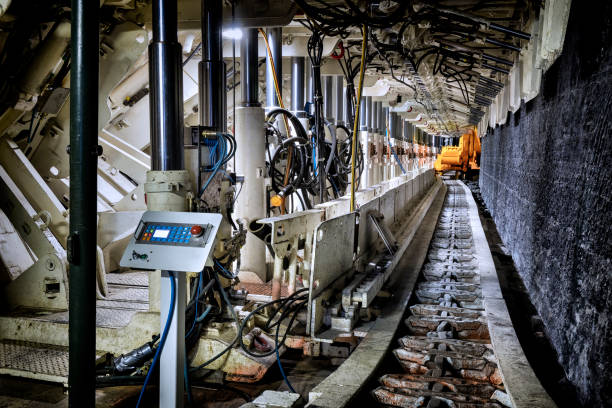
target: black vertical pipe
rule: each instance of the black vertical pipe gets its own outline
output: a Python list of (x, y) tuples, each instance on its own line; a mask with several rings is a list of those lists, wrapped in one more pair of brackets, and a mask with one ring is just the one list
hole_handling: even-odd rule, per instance
[(291, 109), (293, 112), (304, 111), (305, 102), (304, 93), (305, 89), (304, 84), (304, 71), (305, 57), (291, 57), (291, 66), (292, 70), (291, 75)]
[(328, 121), (333, 122), (333, 76), (329, 75), (325, 75), (327, 76), (323, 76), (323, 106), (324, 118)]
[(402, 134), (403, 128), (402, 130), (401, 116), (397, 113), (396, 112), (395, 132), (395, 137), (396, 139), (401, 140), (402, 138)]
[(344, 109), (344, 121), (346, 126), (352, 131), (354, 126), (353, 101), (349, 85), (343, 89)]
[(383, 110), (382, 101), (377, 102), (377, 122), (378, 120), (377, 127), (378, 129), (380, 134), (384, 134), (385, 130), (385, 126), (383, 114)]
[[(274, 68), (280, 92), (282, 97), (282, 27), (268, 28), (266, 34), (274, 62)], [(270, 65), (269, 57), (267, 57), (266, 72), (266, 103), (268, 107), (276, 106), (280, 106), (276, 91), (274, 80), (274, 76)]]
[(381, 126), (382, 124), (381, 130), (383, 135), (386, 135), (387, 123), (388, 125), (389, 117), (389, 107), (383, 107), (381, 121)]
[(341, 75), (336, 75), (334, 78), (334, 96), (333, 94), (334, 114), (337, 125), (344, 125), (344, 104), (345, 102), (343, 89), (344, 77)]
[(96, 333), (95, 329), (96, 313), (96, 276), (97, 197), (98, 113), (99, 39), (99, 2), (87, 0), (72, 0), (71, 43), (70, 129), (70, 232), (68, 244), (69, 276), (69, 407), (95, 407), (95, 369)]
[(258, 29), (250, 28), (244, 30), (243, 36), (241, 40), (240, 51), (241, 68), (240, 77), (241, 84), (242, 106), (248, 107), (251, 106), (260, 106), (258, 95), (259, 90), (258, 85)]
[(310, 58), (305, 58), (305, 92), (306, 92), (305, 96), (306, 102), (314, 102), (314, 86), (313, 71), (312, 64)]
[(362, 131), (368, 131), (366, 108), (367, 103), (366, 102), (366, 97), (362, 96), (361, 101), (359, 104), (359, 116), (360, 128), (358, 128)]
[(153, 37), (149, 49), (150, 116), (151, 152), (151, 170), (180, 170), (184, 169), (183, 150), (183, 97), (182, 74), (182, 48), (177, 38), (177, 5), (176, 0), (153, 0)]
[(379, 127), (380, 123), (379, 122), (380, 118), (378, 116), (378, 103), (380, 103), (375, 101), (373, 102), (372, 103), (372, 132), (376, 133), (380, 133), (379, 131)]
[(372, 132), (373, 130), (373, 120), (372, 122), (373, 116), (373, 108), (372, 97), (370, 96), (366, 96), (365, 98), (366, 112), (366, 124), (368, 132)]
[(203, 58), (199, 65), (199, 102), (200, 124), (210, 130), (218, 132), (225, 132), (227, 127), (226, 110), (226, 67), (223, 60), (222, 47), (222, 0), (201, 0), (201, 16), (202, 46)]

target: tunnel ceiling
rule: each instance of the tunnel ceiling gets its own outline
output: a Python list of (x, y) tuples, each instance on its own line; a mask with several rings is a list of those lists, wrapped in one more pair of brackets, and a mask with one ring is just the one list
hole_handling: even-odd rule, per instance
[[(537, 69), (546, 56), (530, 59), (524, 56), (528, 50), (541, 48), (534, 33), (543, 38), (548, 34), (541, 32), (543, 23), (549, 32), (558, 29), (553, 25), (546, 26), (548, 17), (541, 17), (545, 10), (541, 1), (527, 0), (446, 0), (421, 2), (417, 1), (323, 0), (236, 0), (232, 18), (232, 2), (225, 0), (224, 26), (255, 27), (283, 26), (283, 56), (299, 55), (306, 56), (313, 29), (322, 40), (322, 74), (344, 74), (354, 85), (358, 85), (363, 26), (367, 27), (367, 63), (364, 93), (388, 102), (392, 109), (428, 133), (446, 136), (458, 136), (466, 126), (481, 124), (485, 129), (490, 116), (498, 123), (508, 110), (516, 111), (518, 105), (498, 100), (505, 87), (515, 86), (509, 77), (517, 70), (522, 78), (519, 86), (524, 88), (528, 81), (525, 70)], [(191, 54), (198, 56), (201, 37), (199, 30), (200, 0), (178, 0), (179, 40), (183, 45), (184, 56)], [(103, 4), (103, 21), (134, 21), (150, 30), (150, 2), (145, 0), (105, 0)], [(52, 13), (68, 15), (61, 1), (45, 3), (48, 9), (52, 4), (53, 13), (40, 11), (36, 21), (53, 21)], [(226, 60), (231, 67), (232, 46), (223, 47)], [(522, 88), (517, 98), (527, 100), (533, 96)], [(563, 40), (564, 25), (558, 23), (561, 42), (555, 45), (559, 50)], [(13, 71), (19, 72), (18, 62), (28, 60), (16, 55), (11, 61), (17, 61)], [(546, 12), (552, 9), (569, 1), (556, 1)], [(265, 48), (260, 41), (260, 58), (265, 57)], [(26, 3), (14, 3), (19, 5), (27, 13)], [(539, 82), (532, 80), (534, 89), (539, 89)], [(3, 98), (6, 102), (17, 99), (13, 96)], [(10, 29), (6, 14), (3, 23)], [(504, 109), (489, 108), (493, 104)]]
[(485, 110), (503, 87), (512, 66), (516, 64), (521, 50), (528, 44), (530, 27), (536, 5), (524, 1), (492, 0), (458, 0), (421, 2), (415, 1), (384, 1), (376, 2), (349, 0), (337, 1), (310, 0), (295, 0), (300, 9), (292, 22), (318, 29), (324, 36), (337, 38), (342, 45), (338, 44), (333, 52), (350, 54), (350, 64), (353, 73), (358, 72), (362, 43), (361, 38), (363, 26), (367, 25), (367, 75), (381, 78), (388, 89), (387, 98), (397, 103), (397, 110), (411, 111), (412, 119), (419, 119), (417, 125), (432, 133), (450, 134), (459, 133), (462, 127), (477, 124), (485, 114)]

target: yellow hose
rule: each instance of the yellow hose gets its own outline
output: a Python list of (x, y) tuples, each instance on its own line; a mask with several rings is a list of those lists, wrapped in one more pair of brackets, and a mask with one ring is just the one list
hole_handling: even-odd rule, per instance
[[(275, 90), (276, 95), (279, 102), (280, 107), (284, 109), (284, 105), (277, 76), (275, 69), (275, 64), (267, 37), (267, 36), (262, 28), (259, 28), (258, 31), (263, 37), (266, 46), (270, 64), (273, 75)], [(283, 115), (283, 117), (288, 137), (290, 133), (288, 122), (286, 116)]]
[(359, 119), (359, 115), (364, 77), (365, 61), (366, 49), (367, 27), (364, 23), (363, 28), (362, 50), (360, 72), (357, 100), (353, 131), (351, 163), (351, 184), (350, 207), (351, 212), (355, 211), (355, 172), (356, 150), (357, 152), (356, 146), (358, 142), (357, 138)]
[[(282, 97), (278, 80), (273, 57), (267, 37), (265, 33), (261, 27), (258, 30), (261, 35), (262, 35), (265, 42), (273, 76), (276, 96), (279, 102), (280, 107), (284, 109), (284, 105)], [(287, 162), (284, 180), (285, 187), (289, 181), (289, 176), (292, 157), (292, 148), (290, 145), (288, 148), (288, 153)], [(285, 197), (280, 197), (280, 204), (279, 206), (282, 214), (286, 213), (285, 204)], [(288, 121), (285, 115), (282, 115), (287, 134), (287, 137), (290, 137), (290, 131)]]

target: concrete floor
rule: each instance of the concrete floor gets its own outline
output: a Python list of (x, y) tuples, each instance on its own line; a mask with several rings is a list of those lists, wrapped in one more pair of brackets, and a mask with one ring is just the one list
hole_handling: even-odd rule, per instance
[[(218, 384), (204, 382), (209, 380), (193, 381), (192, 386), (194, 401), (194, 406), (205, 408), (235, 408), (244, 404), (249, 397), (253, 399), (267, 389), (285, 391), (289, 389), (283, 381), (276, 363), (266, 374), (260, 384), (247, 384), (231, 383), (224, 387)], [(6, 376), (0, 376), (0, 408), (61, 408), (68, 407), (68, 397), (62, 385)], [(330, 374), (336, 368), (329, 360), (312, 358), (300, 359), (301, 353), (292, 350), (283, 355), (281, 361), (289, 379), (296, 391), (304, 396), (317, 384)], [(134, 407), (140, 391), (140, 386), (127, 386), (125, 387), (110, 387), (96, 390), (96, 408), (113, 408)], [(151, 386), (146, 394), (142, 406), (151, 407), (157, 407), (157, 389)]]

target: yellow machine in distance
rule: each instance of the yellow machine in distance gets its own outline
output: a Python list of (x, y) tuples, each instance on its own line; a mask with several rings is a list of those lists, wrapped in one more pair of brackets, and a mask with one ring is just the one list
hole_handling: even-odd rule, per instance
[(480, 169), (479, 164), (480, 160), (481, 146), (479, 137), (478, 137), (476, 128), (472, 128), (462, 135), (459, 142), (459, 146), (444, 146), (435, 163), (434, 168), (437, 174), (441, 174), (450, 171), (455, 171), (458, 176), (461, 172), (465, 175), (472, 171), (477, 171)]

